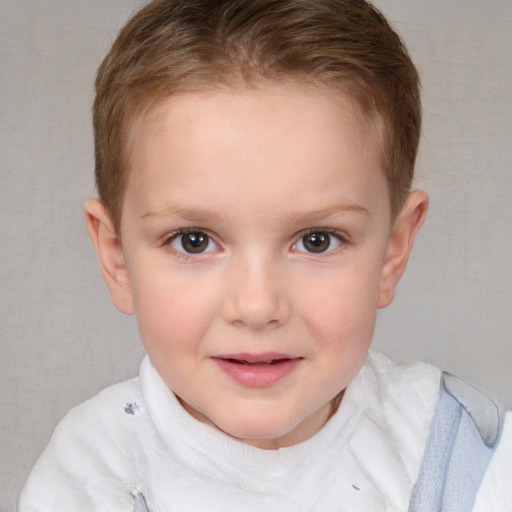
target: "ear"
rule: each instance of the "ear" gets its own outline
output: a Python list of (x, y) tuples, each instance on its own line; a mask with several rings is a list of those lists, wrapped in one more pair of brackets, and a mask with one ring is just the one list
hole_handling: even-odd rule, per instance
[(134, 310), (129, 275), (125, 263), (121, 241), (115, 229), (109, 214), (100, 200), (96, 199), (88, 200), (84, 207), (87, 229), (91, 240), (97, 254), (102, 275), (110, 291), (112, 302), (119, 311), (126, 314), (132, 314)]
[(428, 197), (424, 191), (417, 190), (410, 193), (406, 201), (402, 210), (395, 220), (386, 251), (384, 263), (382, 268), (377, 301), (377, 307), (382, 308), (386, 307), (393, 301), (395, 293), (395, 289), (406, 267), (413, 245), (416, 236), (424, 222), (428, 207)]

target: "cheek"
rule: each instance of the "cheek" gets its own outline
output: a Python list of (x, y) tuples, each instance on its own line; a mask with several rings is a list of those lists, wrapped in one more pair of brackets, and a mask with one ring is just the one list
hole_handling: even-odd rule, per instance
[(166, 353), (194, 350), (204, 336), (205, 332), (208, 328), (215, 310), (215, 298), (205, 289), (198, 289), (197, 283), (170, 277), (156, 278), (139, 276), (133, 283), (135, 311), (142, 341), (149, 353), (153, 352)]
[(325, 279), (315, 282), (313, 287), (309, 287), (309, 293), (303, 294), (303, 304), (302, 309), (308, 318), (308, 324), (316, 339), (322, 340), (326, 344), (336, 353), (360, 349), (365, 350), (372, 338), (375, 325), (377, 309), (376, 305), (379, 274), (377, 267), (361, 265), (350, 269), (343, 269)]

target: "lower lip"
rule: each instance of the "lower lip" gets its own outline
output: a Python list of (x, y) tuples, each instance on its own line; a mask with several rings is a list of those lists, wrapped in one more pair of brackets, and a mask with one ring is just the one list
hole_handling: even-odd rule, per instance
[(243, 385), (248, 387), (259, 388), (270, 387), (290, 374), (300, 364), (301, 358), (287, 359), (277, 363), (269, 365), (248, 365), (235, 362), (231, 360), (217, 358), (213, 358), (222, 371), (234, 380)]

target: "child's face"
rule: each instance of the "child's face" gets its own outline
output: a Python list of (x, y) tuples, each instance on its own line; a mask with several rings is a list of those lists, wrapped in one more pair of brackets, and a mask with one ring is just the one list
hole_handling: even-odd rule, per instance
[(141, 338), (155, 368), (191, 414), (233, 436), (266, 449), (299, 443), (318, 431), (331, 414), (333, 399), (352, 381), (364, 362), (373, 334), (377, 308), (389, 304), (399, 274), (390, 262), (396, 255), (396, 244), (389, 243), (392, 226), (387, 186), (381, 166), (379, 127), (370, 127), (353, 103), (312, 89), (270, 88), (257, 91), (194, 93), (173, 98), (150, 117), (137, 123), (131, 134), (132, 167), (123, 207), (121, 234), (122, 252), (115, 264), (117, 291), (113, 292), (114, 302), (123, 312), (136, 312)]

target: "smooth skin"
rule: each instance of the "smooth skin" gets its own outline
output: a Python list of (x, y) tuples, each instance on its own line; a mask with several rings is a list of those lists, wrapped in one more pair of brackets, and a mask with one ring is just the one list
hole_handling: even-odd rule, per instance
[[(251, 445), (271, 450), (303, 442), (319, 431), (333, 413), (341, 395), (363, 366), (373, 335), (377, 310), (390, 304), (427, 210), (428, 198), (422, 191), (412, 191), (396, 220), (391, 217), (388, 187), (381, 164), (381, 122), (368, 120), (351, 100), (321, 88), (282, 84), (232, 90), (220, 89), (175, 96), (133, 124), (130, 136), (131, 168), (123, 204), (120, 234), (115, 231), (109, 216), (98, 199), (89, 200), (85, 207), (88, 229), (115, 306), (125, 314), (136, 313), (141, 339), (155, 369), (193, 417)], [(240, 353), (256, 358), (278, 353), (295, 361), (292, 371), (268, 385), (254, 386), (241, 383), (224, 371), (217, 359)]]

